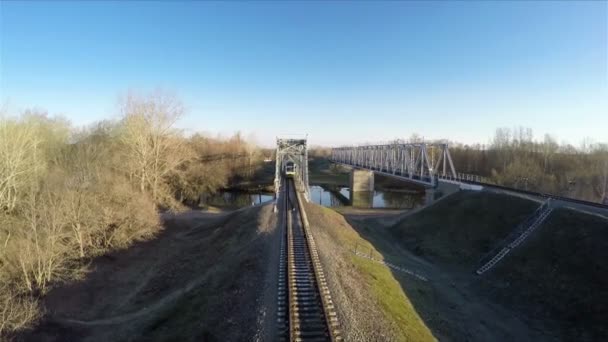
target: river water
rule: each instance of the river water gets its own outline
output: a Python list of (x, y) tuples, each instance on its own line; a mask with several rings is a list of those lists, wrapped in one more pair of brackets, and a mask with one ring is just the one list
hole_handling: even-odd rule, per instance
[(412, 209), (424, 204), (425, 199), (425, 195), (414, 191), (385, 189), (377, 190), (370, 192), (362, 192), (351, 194), (349, 187), (340, 187), (331, 189), (316, 185), (310, 186), (311, 202), (328, 207), (335, 207), (352, 205), (353, 207), (370, 208)]
[[(362, 208), (412, 209), (423, 205), (425, 201), (425, 195), (415, 191), (401, 190), (381, 189), (370, 192), (360, 192), (352, 194), (348, 187), (336, 187), (330, 188), (318, 185), (310, 185), (310, 198), (312, 202), (318, 204), (328, 207), (350, 206)], [(205, 202), (208, 205), (220, 207), (244, 207), (268, 202), (274, 200), (274, 194), (261, 192), (256, 193), (236, 191), (222, 191), (208, 197)]]

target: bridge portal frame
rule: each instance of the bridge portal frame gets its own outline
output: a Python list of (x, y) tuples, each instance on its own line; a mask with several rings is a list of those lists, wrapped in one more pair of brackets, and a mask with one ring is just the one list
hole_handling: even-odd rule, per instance
[(308, 159), (307, 138), (285, 138), (277, 137), (275, 176), (275, 181), (274, 179), (276, 199), (278, 198), (281, 185), (283, 167), (285, 162), (292, 161), (296, 167), (296, 172), (294, 178), (303, 191), (307, 201), (309, 201), (309, 192)]
[(436, 176), (457, 176), (447, 143), (426, 143), (399, 143), (379, 145), (354, 146), (333, 148), (331, 152), (331, 161), (388, 174), (404, 177), (416, 182), (434, 186), (436, 182)]

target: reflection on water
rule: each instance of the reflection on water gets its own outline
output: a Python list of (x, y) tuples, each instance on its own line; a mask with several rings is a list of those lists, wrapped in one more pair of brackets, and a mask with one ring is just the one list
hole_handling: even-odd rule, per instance
[[(351, 206), (362, 208), (379, 208), (412, 209), (424, 204), (425, 196), (424, 194), (394, 190), (378, 190), (371, 192), (358, 192), (351, 194), (349, 187), (339, 187), (331, 188), (314, 185), (310, 187), (310, 197), (312, 202), (328, 207)], [(274, 197), (272, 193), (253, 193), (234, 191), (223, 191), (215, 194), (203, 197), (203, 203), (207, 205), (221, 207), (244, 207), (272, 201)]]
[(423, 205), (425, 199), (425, 195), (420, 193), (388, 190), (378, 190), (371, 192), (357, 192), (351, 195), (349, 187), (341, 187), (331, 188), (315, 185), (310, 187), (311, 197), (312, 202), (328, 207), (334, 207), (352, 205), (355, 207), (368, 208), (382, 208), (411, 209)]
[(336, 188), (335, 191), (330, 191), (326, 190), (320, 186), (314, 185), (310, 187), (310, 198), (312, 202), (328, 207), (336, 207), (340, 206), (349, 205), (349, 193), (348, 188)]
[(235, 191), (224, 191), (208, 196), (204, 199), (204, 203), (207, 205), (222, 207), (242, 207), (254, 205), (267, 202), (273, 200), (274, 196), (268, 193), (250, 193)]

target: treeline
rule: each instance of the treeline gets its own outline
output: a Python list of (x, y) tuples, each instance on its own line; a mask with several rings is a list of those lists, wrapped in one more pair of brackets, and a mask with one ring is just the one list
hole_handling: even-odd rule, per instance
[[(547, 134), (540, 140), (535, 139), (531, 129), (521, 127), (512, 129), (506, 128), (496, 129), (495, 135), (489, 144), (475, 144), (469, 145), (456, 142), (449, 142), (449, 149), (457, 172), (484, 177), (484, 181), (500, 185), (608, 204), (608, 143), (593, 143), (586, 140), (578, 147), (565, 143), (559, 143), (555, 137)], [(330, 158), (331, 148), (317, 146), (312, 149), (309, 155), (314, 158)], [(407, 139), (395, 139), (389, 143), (413, 143), (425, 141), (420, 135), (415, 134)], [(429, 157), (435, 160), (439, 159), (439, 152), (435, 153), (430, 147)], [(444, 141), (426, 141), (429, 143)]]
[(608, 144), (584, 142), (578, 147), (565, 143), (558, 143), (557, 139), (547, 134), (540, 140), (535, 140), (531, 128), (498, 128), (490, 145), (466, 145), (454, 143), (450, 145), (450, 152), (458, 172), (483, 176), (500, 185), (570, 197), (597, 202), (608, 202)]
[(42, 314), (38, 301), (54, 283), (81, 278), (85, 273), (86, 260), (117, 248), (124, 248), (135, 241), (150, 238), (160, 230), (159, 210), (180, 210), (184, 203), (197, 203), (200, 193), (215, 191), (232, 181), (251, 177), (261, 156), (254, 144), (245, 141), (239, 133), (228, 139), (211, 138), (198, 134), (186, 138), (174, 125), (185, 110), (177, 98), (161, 92), (145, 95), (128, 94), (121, 102), (119, 120), (100, 122), (86, 129), (75, 129), (65, 120), (30, 110), (14, 118), (0, 113), (0, 337), (30, 325)]

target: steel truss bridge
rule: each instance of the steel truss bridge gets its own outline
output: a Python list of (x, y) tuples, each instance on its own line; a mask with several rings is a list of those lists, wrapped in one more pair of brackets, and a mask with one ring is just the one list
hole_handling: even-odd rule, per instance
[(282, 175), (284, 164), (288, 161), (294, 162), (295, 172), (294, 180), (299, 191), (304, 192), (306, 201), (310, 200), (309, 199), (308, 161), (307, 138), (277, 138), (276, 161), (274, 186), (275, 184), (276, 197), (278, 198), (280, 187), (281, 189)]
[(378, 173), (400, 178), (427, 186), (435, 186), (439, 179), (455, 179), (457, 176), (448, 147), (448, 143), (396, 143), (394, 144), (342, 147), (332, 149), (330, 161), (362, 169), (367, 169)]

